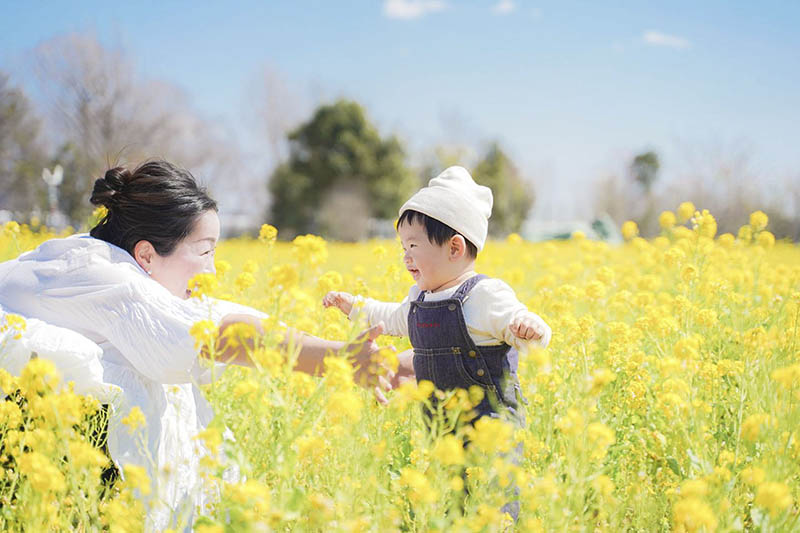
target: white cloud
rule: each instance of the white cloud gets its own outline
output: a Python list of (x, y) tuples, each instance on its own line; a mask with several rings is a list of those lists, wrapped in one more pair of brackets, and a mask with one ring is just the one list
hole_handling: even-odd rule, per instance
[(409, 20), (421, 17), (431, 13), (441, 11), (447, 8), (446, 2), (439, 0), (385, 0), (383, 7), (384, 15), (389, 18)]
[(494, 13), (501, 15), (506, 15), (512, 13), (516, 9), (516, 5), (513, 0), (501, 0), (496, 4), (494, 5), (492, 9)]
[(686, 49), (691, 46), (690, 42), (686, 39), (682, 37), (666, 34), (652, 30), (644, 31), (642, 38), (645, 43), (655, 46), (664, 46), (679, 49)]

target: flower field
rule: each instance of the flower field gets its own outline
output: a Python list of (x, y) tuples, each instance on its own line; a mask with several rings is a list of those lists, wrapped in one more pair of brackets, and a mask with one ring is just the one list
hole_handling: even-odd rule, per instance
[[(197, 512), (193, 530), (210, 531), (799, 531), (800, 523), (800, 248), (771, 237), (766, 214), (755, 212), (736, 235), (719, 235), (712, 215), (687, 203), (661, 216), (662, 235), (649, 241), (638, 237), (635, 223), (623, 225), (626, 244), (616, 247), (576, 235), (565, 241), (529, 243), (516, 236), (488, 243), (478, 259), (478, 271), (508, 281), (528, 308), (542, 316), (554, 330), (550, 347), (522, 355), (519, 376), (527, 402), (527, 427), (519, 430), (495, 418), (464, 425), (477, 391), (439, 392), (438, 413), (427, 429), (419, 404), (429, 401), (430, 387), (408, 383), (387, 394), (388, 405), (380, 405), (369, 390), (355, 385), (351, 366), (339, 356), (327, 357), (324, 379), (292, 371), (291, 357), (277, 350), (278, 335), (268, 335), (253, 355), (259, 369), (232, 368), (204, 390), (217, 415), (210, 428), (198, 437), (210, 451), (202, 461), (209, 487), (220, 492), (217, 505)], [(146, 499), (156, 498), (145, 473), (137, 467), (123, 467), (124, 478), (111, 487), (100, 479), (108, 460), (94, 445), (101, 424), (97, 402), (56, 386), (59, 378), (49, 362), (35, 358), (18, 378), (0, 369), (0, 389), (18, 392), (14, 401), (0, 402), (0, 530), (18, 531), (79, 530), (141, 531)], [(331, 243), (310, 235), (281, 243), (268, 225), (258, 237), (223, 241), (217, 248), (217, 274), (196, 279), (195, 292), (246, 304), (271, 314), (267, 330), (278, 332), (274, 318), (323, 338), (352, 340), (364, 325), (350, 323), (337, 309), (323, 309), (321, 299), (328, 290), (343, 290), (384, 300), (401, 301), (413, 282), (402, 265), (398, 242)], [(0, 260), (10, 259), (55, 234), (8, 222), (0, 236)], [(512, 486), (518, 486), (521, 516), (515, 524), (500, 512)], [(6, 345), (24, 332), (25, 322), (9, 315), (2, 325)], [(199, 343), (210, 342), (215, 329), (200, 323), (192, 330)], [(246, 481), (223, 481), (223, 472), (235, 462)], [(406, 350), (409, 340), (381, 336), (378, 343)], [(135, 414), (125, 420), (131, 431), (146, 431)], [(236, 442), (223, 440), (224, 428), (231, 429)], [(381, 354), (392, 365), (392, 351)]]

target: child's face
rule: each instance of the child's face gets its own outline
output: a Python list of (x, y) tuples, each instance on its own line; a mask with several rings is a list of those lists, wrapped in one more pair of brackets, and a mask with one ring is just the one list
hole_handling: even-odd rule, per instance
[(421, 290), (431, 291), (437, 289), (450, 280), (452, 265), (449, 256), (449, 252), (447, 244), (441, 246), (430, 241), (423, 225), (416, 221), (412, 223), (404, 222), (397, 230), (400, 237), (404, 252), (403, 260), (406, 267)]

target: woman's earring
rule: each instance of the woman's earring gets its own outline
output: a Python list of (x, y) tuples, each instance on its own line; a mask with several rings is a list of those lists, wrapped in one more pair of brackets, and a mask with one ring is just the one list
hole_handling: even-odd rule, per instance
[(152, 270), (147, 270), (146, 272), (148, 275), (149, 276), (153, 275), (152, 274)]

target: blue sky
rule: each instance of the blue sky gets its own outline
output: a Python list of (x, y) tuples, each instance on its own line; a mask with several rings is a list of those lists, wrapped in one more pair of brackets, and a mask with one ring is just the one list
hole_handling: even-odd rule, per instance
[(591, 200), (585, 197), (570, 201), (575, 190), (597, 178), (620, 169), (639, 150), (653, 148), (661, 153), (665, 178), (685, 171), (687, 146), (746, 146), (755, 168), (767, 178), (800, 180), (800, 31), (800, 2), (578, 2), (379, 0), (343, 2), (49, 2), (6, 3), (0, 10), (0, 70), (23, 72), (27, 53), (43, 40), (68, 32), (93, 32), (103, 43), (123, 45), (143, 77), (166, 80), (184, 89), (199, 112), (236, 130), (247, 143), (246, 122), (254, 83), (263, 68), (271, 68), (308, 101), (347, 96), (360, 101), (383, 132), (398, 132), (414, 156), (440, 143), (500, 140), (527, 176), (539, 182), (549, 208), (577, 212)]

